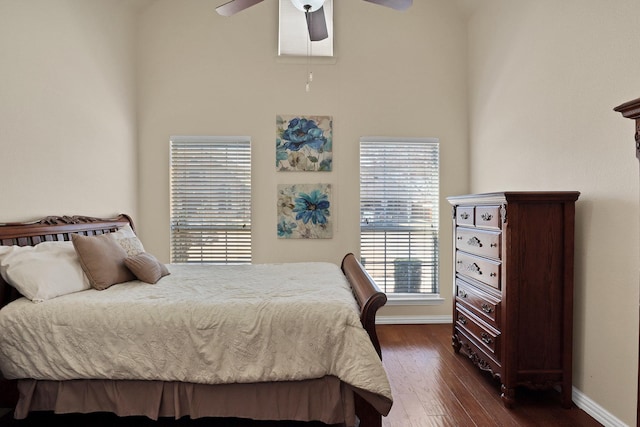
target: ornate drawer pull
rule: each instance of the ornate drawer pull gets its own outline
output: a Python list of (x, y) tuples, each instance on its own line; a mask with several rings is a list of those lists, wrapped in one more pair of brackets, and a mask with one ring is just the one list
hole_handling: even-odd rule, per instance
[(498, 275), (496, 273), (492, 272), (491, 274), (490, 272), (490, 277), (495, 277)]
[(484, 221), (488, 221), (492, 220), (493, 216), (492, 214), (488, 213), (483, 213), (481, 216), (482, 220)]
[(467, 298), (467, 293), (464, 291), (460, 289), (458, 291), (458, 296), (462, 298)]
[(481, 306), (482, 311), (488, 314), (492, 313), (493, 309), (492, 308), (489, 304), (483, 303)]
[(483, 274), (480, 268), (476, 263), (473, 263), (467, 266), (467, 270), (473, 273), (475, 273), (479, 275), (481, 275)]
[(481, 335), (481, 339), (485, 344), (490, 345), (493, 341), (491, 337), (486, 333), (482, 333)]
[(464, 220), (468, 219), (470, 215), (466, 212), (462, 212), (460, 215), (460, 218)]
[(484, 246), (478, 238), (474, 236), (467, 241), (467, 245), (481, 248)]
[(457, 240), (462, 240), (462, 236), (457, 236)]
[(466, 318), (461, 315), (458, 316), (458, 321), (463, 325), (465, 325), (467, 322)]
[(491, 242), (490, 247), (494, 248), (498, 246), (497, 243), (492, 243)]

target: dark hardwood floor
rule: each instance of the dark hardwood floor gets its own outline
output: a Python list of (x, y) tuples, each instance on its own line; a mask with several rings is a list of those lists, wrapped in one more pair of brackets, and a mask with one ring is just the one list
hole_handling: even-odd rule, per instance
[(541, 391), (517, 390), (517, 404), (511, 409), (505, 408), (500, 398), (500, 386), (488, 373), (479, 370), (468, 361), (465, 356), (454, 353), (451, 344), (451, 325), (379, 325), (377, 329), (383, 350), (383, 362), (390, 378), (394, 399), (394, 404), (388, 417), (382, 419), (384, 427), (467, 426), (602, 426), (578, 407), (563, 409), (560, 405), (560, 394), (555, 391)]
[[(559, 393), (553, 391), (538, 391), (518, 390), (517, 403), (513, 409), (505, 408), (500, 399), (499, 384), (487, 374), (476, 369), (463, 356), (454, 354), (451, 345), (451, 325), (378, 325), (378, 331), (383, 353), (383, 360), (391, 382), (394, 398), (394, 404), (388, 417), (383, 418), (383, 427), (466, 426), (595, 426), (601, 425), (579, 408), (564, 409), (559, 405)], [(41, 427), (55, 425), (70, 427), (239, 427), (320, 427), (325, 425), (317, 423), (256, 422), (234, 419), (185, 419), (175, 420), (163, 419), (154, 421), (141, 417), (118, 418), (107, 414), (75, 415), (54, 415), (47, 413), (37, 413), (21, 421), (13, 420), (10, 413), (0, 419), (0, 426), (23, 427)]]

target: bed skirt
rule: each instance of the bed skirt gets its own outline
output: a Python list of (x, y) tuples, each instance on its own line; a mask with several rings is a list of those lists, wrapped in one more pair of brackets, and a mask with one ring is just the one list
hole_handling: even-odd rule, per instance
[(187, 416), (194, 419), (204, 417), (233, 417), (264, 420), (320, 421), (327, 424), (343, 423), (347, 426), (355, 426), (354, 390), (336, 377), (327, 376), (319, 379), (290, 382), (212, 385), (176, 382), (113, 380), (87, 380), (43, 381), (27, 379), (18, 381), (19, 399), (14, 415), (15, 419), (25, 419), (31, 411), (52, 411), (56, 413), (77, 413), (110, 412), (120, 416), (145, 416), (154, 420), (162, 417), (181, 418)]

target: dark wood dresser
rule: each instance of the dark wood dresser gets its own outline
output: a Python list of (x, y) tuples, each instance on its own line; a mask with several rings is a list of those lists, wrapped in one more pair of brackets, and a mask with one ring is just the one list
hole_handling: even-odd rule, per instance
[(454, 263), (453, 344), (455, 351), (464, 354), (476, 365), (501, 381), (503, 403), (509, 407), (515, 402), (516, 388), (521, 386), (538, 389), (560, 386), (563, 406), (570, 407), (572, 403), (572, 343), (574, 244), (574, 214), (579, 192), (503, 192), (447, 197), (453, 208)]
[[(640, 98), (637, 98), (624, 103), (614, 108), (614, 111), (621, 113), (623, 117), (631, 119), (635, 121), (635, 139), (636, 157), (640, 160)], [(638, 374), (637, 405), (636, 414), (637, 412), (636, 422), (636, 426), (640, 427), (640, 361), (639, 359)]]

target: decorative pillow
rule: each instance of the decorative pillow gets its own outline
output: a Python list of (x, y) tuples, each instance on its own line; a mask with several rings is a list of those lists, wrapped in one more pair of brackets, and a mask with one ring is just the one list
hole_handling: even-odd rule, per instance
[(127, 224), (115, 232), (110, 233), (113, 237), (125, 250), (129, 256), (136, 255), (140, 253), (145, 252), (145, 250), (141, 242), (129, 224)]
[(17, 289), (20, 294), (34, 302), (40, 302), (60, 296), (88, 289), (91, 287), (87, 277), (84, 273), (72, 242), (66, 241), (43, 242), (35, 246), (0, 246), (0, 273), (5, 281)]
[(154, 255), (144, 252), (139, 254), (127, 257), (124, 261), (125, 265), (129, 268), (138, 279), (144, 282), (153, 284), (157, 283), (160, 278), (170, 274), (166, 266), (158, 261)]
[(72, 241), (79, 258), (82, 268), (87, 276), (92, 287), (98, 290), (103, 290), (115, 284), (135, 280), (135, 275), (124, 265), (124, 260), (127, 256), (126, 252), (110, 234), (87, 236), (72, 234)]

